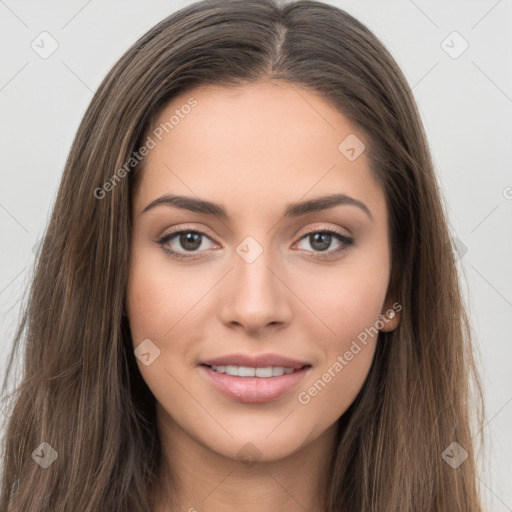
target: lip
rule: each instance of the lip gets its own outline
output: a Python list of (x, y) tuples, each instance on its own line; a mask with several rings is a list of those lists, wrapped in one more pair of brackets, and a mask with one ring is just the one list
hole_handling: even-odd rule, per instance
[(267, 367), (272, 366), (276, 367), (281, 366), (298, 370), (309, 364), (308, 362), (295, 360), (287, 357), (276, 354), (264, 354), (256, 356), (251, 356), (239, 353), (240, 354), (231, 354), (203, 361), (201, 361), (201, 364), (211, 366), (216, 366), (231, 365), (251, 367)]
[[(253, 357), (242, 354), (233, 354), (205, 361), (198, 365), (199, 371), (216, 390), (228, 398), (245, 403), (265, 403), (276, 399), (288, 393), (302, 381), (312, 368), (311, 364), (273, 354), (262, 355)], [(230, 365), (254, 367), (282, 366), (288, 368), (293, 368), (295, 372), (279, 376), (265, 378), (255, 377), (240, 377), (214, 371), (208, 366), (223, 366)]]

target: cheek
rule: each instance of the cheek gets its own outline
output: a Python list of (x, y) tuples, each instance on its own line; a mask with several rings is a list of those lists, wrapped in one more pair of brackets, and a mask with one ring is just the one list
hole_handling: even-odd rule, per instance
[(319, 327), (317, 339), (321, 339), (321, 348), (324, 353), (324, 360), (299, 391), (297, 400), (312, 417), (322, 417), (322, 422), (329, 424), (337, 420), (351, 405), (364, 384), (372, 363), (378, 337), (378, 330), (375, 324), (379, 317), (381, 305), (384, 298), (384, 292), (375, 280), (356, 279), (345, 287), (332, 286), (323, 297), (322, 307), (324, 312), (325, 324), (329, 326), (330, 331)]
[(177, 361), (183, 362), (193, 359), (194, 340), (199, 323), (194, 320), (195, 311), (194, 306), (207, 291), (207, 283), (191, 282), (190, 277), (182, 272), (172, 272), (168, 262), (154, 251), (141, 249), (134, 252), (128, 285), (127, 298), (128, 313), (133, 346), (135, 350), (144, 340), (150, 340), (152, 349), (158, 354), (147, 366), (141, 359), (136, 358), (140, 373), (159, 403), (168, 403), (169, 409), (178, 414), (185, 397), (178, 382), (186, 382), (186, 376), (182, 374), (184, 364), (176, 365)]
[(159, 352), (154, 362), (147, 366), (137, 358), (137, 363), (142, 376), (156, 397), (164, 401), (171, 393), (174, 397), (183, 395), (181, 387), (168, 373), (168, 370), (182, 382), (188, 378), (187, 370), (195, 366), (197, 358), (197, 348), (204, 337), (204, 308), (208, 306), (208, 294), (217, 278), (209, 273), (208, 277), (191, 267), (175, 270), (166, 255), (149, 248), (139, 246), (134, 250), (128, 286), (127, 297), (128, 313), (134, 350), (145, 340), (149, 338)]
[(361, 389), (368, 375), (375, 351), (375, 343), (364, 344), (356, 341), (347, 344), (324, 365), (315, 374), (298, 392), (297, 399), (305, 414), (312, 418), (321, 418), (321, 422), (324, 426), (332, 424), (342, 416), (354, 401)]
[(343, 414), (352, 403), (361, 389), (366, 379), (372, 363), (378, 337), (378, 322), (386, 294), (389, 277), (388, 260), (376, 258), (362, 258), (353, 263), (342, 265), (334, 270), (329, 278), (321, 280), (321, 286), (312, 289), (316, 292), (308, 294), (318, 318), (322, 320), (316, 329), (324, 355), (324, 359), (321, 365), (301, 388), (297, 396), (297, 401), (313, 415), (324, 415), (324, 421), (333, 422)]
[(341, 350), (346, 342), (358, 336), (364, 329), (374, 325), (381, 314), (387, 290), (389, 278), (389, 273), (386, 263), (375, 265), (366, 265), (360, 262), (341, 265), (322, 275), (310, 275), (295, 281), (298, 296), (303, 297), (309, 309), (316, 314), (307, 316), (315, 321), (315, 328), (327, 342), (327, 347), (336, 346)]
[(201, 283), (196, 280), (192, 284), (189, 273), (170, 271), (169, 262), (156, 251), (149, 249), (135, 250), (129, 280), (127, 299), (133, 341), (135, 345), (145, 338), (162, 340), (171, 335), (173, 327), (183, 319), (204, 292), (201, 288)]

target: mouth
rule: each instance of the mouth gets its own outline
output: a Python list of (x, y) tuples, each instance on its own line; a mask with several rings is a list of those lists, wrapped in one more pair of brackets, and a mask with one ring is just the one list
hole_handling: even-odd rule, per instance
[(233, 365), (211, 365), (203, 364), (200, 366), (204, 366), (215, 372), (243, 378), (250, 378), (254, 377), (259, 378), (266, 378), (279, 377), (283, 375), (287, 375), (301, 371), (302, 369), (312, 367), (308, 364), (305, 364), (299, 368), (295, 368), (283, 366), (275, 366), (257, 367)]
[(285, 396), (293, 389), (298, 386), (309, 373), (312, 368), (311, 364), (294, 361), (286, 363), (256, 366), (235, 364), (218, 364), (202, 363), (198, 365), (198, 369), (208, 385), (226, 398), (240, 402), (254, 404), (269, 402)]

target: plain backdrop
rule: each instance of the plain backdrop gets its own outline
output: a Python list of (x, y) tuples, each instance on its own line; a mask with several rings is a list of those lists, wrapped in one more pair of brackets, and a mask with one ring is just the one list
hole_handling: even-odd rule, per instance
[[(448, 206), (454, 245), (477, 344), (477, 358), (485, 387), (487, 456), (480, 477), (489, 510), (499, 512), (512, 511), (512, 445), (510, 433), (512, 421), (512, 170), (512, 4), (510, 0), (449, 1), (445, 2), (416, 0), (328, 1), (346, 10), (372, 29), (396, 58), (411, 85), (424, 122), (443, 193)], [(31, 277), (35, 250), (45, 228), (73, 137), (92, 95), (109, 69), (134, 41), (164, 17), (191, 1), (110, 1), (104, 0), (30, 1), (0, 0), (0, 337), (0, 378), (4, 376), (6, 359), (18, 317), (21, 300)]]

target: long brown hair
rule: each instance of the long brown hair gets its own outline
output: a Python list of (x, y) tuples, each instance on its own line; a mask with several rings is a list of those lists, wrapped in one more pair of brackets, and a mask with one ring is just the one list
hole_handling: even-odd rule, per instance
[[(124, 305), (130, 257), (131, 223), (131, 195), (135, 178), (141, 169), (133, 155), (142, 144), (151, 119), (177, 94), (204, 84), (243, 85), (262, 79), (283, 80), (318, 93), (360, 128), (370, 142), (367, 152), (373, 171), (387, 198), (393, 262), (392, 283), (402, 308), (400, 326), (392, 333), (380, 333), (373, 364), (360, 394), (339, 421), (337, 445), (331, 460), (331, 479), (327, 483), (326, 511), (480, 511), (476, 453), (471, 430), (474, 411), (476, 431), (481, 430), (483, 414), (482, 392), (475, 367), (469, 322), (461, 294), (446, 214), (421, 121), (411, 90), (396, 62), (370, 30), (341, 9), (314, 0), (280, 3), (276, 0), (207, 0), (192, 4), (159, 22), (125, 53), (102, 82), (82, 120), (69, 155), (8, 365), (23, 346), (23, 374), (11, 396), (3, 448), (3, 468), (0, 509), (7, 512), (78, 511), (152, 511), (151, 491), (161, 468), (161, 447), (155, 419), (155, 400), (137, 369)], [(456, 441), (468, 456), (456, 469), (443, 454)], [(58, 458), (46, 469), (35, 463), (38, 449)], [(4, 379), (4, 394), (8, 388), (9, 370)]]

